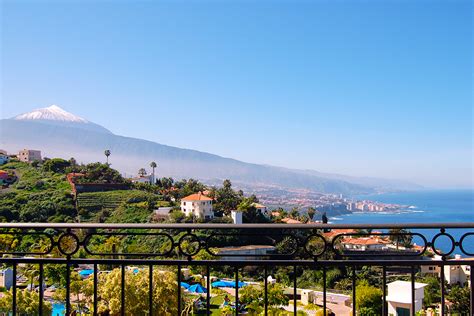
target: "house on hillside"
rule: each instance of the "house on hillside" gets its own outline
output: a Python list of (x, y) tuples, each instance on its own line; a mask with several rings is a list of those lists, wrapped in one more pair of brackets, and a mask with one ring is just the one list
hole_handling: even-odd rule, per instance
[(288, 224), (302, 224), (302, 222), (298, 220), (293, 219), (288, 217), (284, 217), (286, 218), (281, 219), (281, 222)]
[(252, 206), (254, 206), (256, 209), (258, 211), (263, 215), (268, 218), (271, 216), (270, 212), (265, 205), (263, 205), (259, 203), (253, 203)]
[(463, 258), (462, 259), (460, 255), (456, 254), (454, 260), (464, 261), (467, 265), (462, 265), (463, 264), (455, 265), (444, 265), (444, 273), (447, 283), (451, 285), (455, 284), (459, 284), (463, 287), (467, 281), (469, 287), (470, 286), (471, 266), (468, 264), (473, 261), (474, 261), (474, 257)]
[(196, 218), (200, 218), (208, 220), (212, 219), (214, 217), (213, 206), (212, 204), (213, 200), (207, 196), (199, 192), (200, 193), (192, 194), (181, 199), (181, 209), (187, 217), (191, 215)]
[(36, 150), (22, 149), (24, 150), (19, 151), (18, 158), (21, 161), (30, 163), (34, 161), (42, 161), (41, 152), (42, 151)]
[(345, 237), (341, 239), (341, 243), (346, 250), (368, 251), (375, 250), (387, 250), (390, 248), (387, 246), (392, 244), (391, 241), (385, 238), (381, 238), (372, 236), (367, 237), (361, 237), (355, 238), (349, 237)]
[[(416, 316), (411, 314), (412, 304), (412, 299), (411, 282), (405, 281), (395, 281), (387, 284), (388, 290), (386, 300), (388, 307), (388, 315), (407, 316)], [(424, 296), (424, 288), (427, 284), (415, 282), (415, 295), (414, 299), (415, 307), (415, 312), (421, 311), (422, 307), (422, 303)]]
[(140, 176), (132, 178), (130, 178), (130, 181), (133, 183), (142, 183), (151, 184), (152, 182), (152, 175), (147, 175), (143, 176)]

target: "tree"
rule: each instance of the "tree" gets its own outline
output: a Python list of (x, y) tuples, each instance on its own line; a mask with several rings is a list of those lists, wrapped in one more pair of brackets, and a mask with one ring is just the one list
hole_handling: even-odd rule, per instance
[(462, 315), (469, 310), (470, 306), (470, 291), (469, 287), (465, 286), (466, 287), (461, 287), (458, 285), (454, 285), (451, 289), (447, 295), (447, 298), (452, 304), (450, 308), (450, 313), (459, 313)]
[[(264, 296), (263, 289), (258, 289), (253, 286), (246, 286), (239, 291), (239, 301), (242, 303), (247, 305), (247, 308), (257, 313), (262, 311), (265, 303), (263, 298)], [(289, 299), (284, 293), (283, 287), (279, 284), (269, 284), (267, 288), (267, 299), (269, 307), (275, 307), (283, 305), (285, 306), (289, 304)]]
[(382, 296), (383, 294), (381, 289), (371, 286), (366, 282), (361, 282), (356, 288), (356, 308), (360, 315), (368, 316), (377, 315), (381, 315), (382, 309)]
[(238, 206), (242, 200), (242, 196), (239, 196), (238, 193), (233, 190), (230, 180), (227, 179), (223, 181), (223, 187), (218, 189), (215, 194), (216, 202), (214, 206), (216, 210), (223, 211), (227, 216), (232, 210), (236, 210)]
[(395, 228), (389, 230), (389, 235), (390, 233), (389, 239), (397, 244), (396, 245), (397, 251), (398, 249), (400, 244), (403, 246), (408, 248), (411, 247), (413, 237), (408, 230), (404, 229)]
[[(17, 289), (17, 309), (16, 311), (17, 315), (37, 315), (39, 308), (39, 295), (36, 291), (21, 290)], [(12, 290), (4, 293), (4, 296), (0, 298), (0, 313), (4, 313), (7, 315), (11, 312), (13, 299), (13, 295)], [(51, 303), (45, 300), (43, 303), (43, 315), (51, 315), (52, 309)]]
[(43, 163), (43, 166), (42, 166), (45, 171), (48, 171), (56, 173), (63, 173), (65, 172), (66, 168), (70, 166), (70, 162), (66, 160), (59, 158), (53, 158)]
[(138, 171), (138, 175), (141, 177), (144, 177), (147, 173), (145, 169), (144, 168), (140, 168)]
[(290, 217), (294, 219), (298, 219), (300, 214), (298, 209), (297, 207), (293, 207), (289, 213), (289, 217)]
[(423, 302), (425, 306), (433, 306), (440, 302), (441, 298), (440, 287), (440, 281), (438, 277), (436, 276), (428, 276), (423, 279), (423, 283), (429, 284), (424, 288), (424, 297)]
[(106, 157), (106, 164), (109, 165), (109, 163), (108, 159), (111, 154), (111, 151), (110, 150), (106, 150), (105, 149), (104, 154)]
[(307, 213), (311, 221), (313, 221), (314, 215), (316, 214), (316, 210), (312, 207), (309, 207), (307, 211)]
[(157, 166), (156, 161), (155, 163), (154, 161), (150, 163), (150, 167), (152, 168), (152, 182), (150, 183), (155, 184), (155, 169)]
[(255, 202), (256, 197), (254, 196), (250, 196), (249, 198), (243, 197), (242, 198), (240, 203), (237, 207), (237, 211), (238, 210), (243, 212), (243, 221), (246, 223), (264, 223), (268, 222), (267, 218), (259, 211), (256, 208), (254, 204)]
[[(154, 269), (153, 274), (153, 291), (152, 295), (153, 301), (153, 308), (155, 315), (178, 315), (176, 297), (178, 296), (177, 292), (176, 273)], [(148, 270), (139, 270), (135, 273), (130, 270), (126, 270), (125, 275), (125, 315), (143, 315), (143, 311), (147, 311), (149, 308), (148, 300), (143, 298), (148, 297), (149, 279)], [(101, 299), (99, 303), (98, 308), (100, 314), (107, 314), (111, 316), (116, 316), (120, 315), (121, 309), (121, 269), (114, 269), (110, 273), (99, 274), (99, 280), (98, 295)]]

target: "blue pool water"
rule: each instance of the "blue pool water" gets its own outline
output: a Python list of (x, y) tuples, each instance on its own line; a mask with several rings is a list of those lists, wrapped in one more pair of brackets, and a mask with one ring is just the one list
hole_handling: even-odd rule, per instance
[(65, 314), (65, 305), (62, 303), (53, 303), (52, 307), (52, 316), (64, 316)]

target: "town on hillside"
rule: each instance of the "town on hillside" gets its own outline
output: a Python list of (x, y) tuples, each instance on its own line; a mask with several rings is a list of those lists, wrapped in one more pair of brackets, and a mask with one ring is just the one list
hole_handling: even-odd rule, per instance
[[(4, 222), (93, 223), (206, 223), (246, 225), (251, 223), (276, 224), (303, 224), (311, 232), (311, 223), (328, 224), (328, 214), (338, 210), (346, 212), (378, 212), (396, 210), (406, 206), (385, 204), (367, 200), (357, 201), (335, 194), (320, 194), (302, 207), (285, 208), (270, 197), (259, 196), (234, 189), (230, 180), (224, 180), (221, 185), (207, 185), (195, 179), (176, 180), (171, 177), (159, 177), (159, 162), (150, 162), (149, 166), (139, 169), (136, 176), (126, 178), (110, 166), (113, 155), (110, 150), (104, 150), (104, 161), (86, 164), (79, 163), (73, 158), (68, 159), (43, 157), (40, 150), (25, 149), (13, 154), (0, 150), (0, 219)], [(264, 281), (256, 267), (243, 270), (238, 283), (234, 281), (232, 272), (224, 267), (215, 267), (208, 279), (203, 270), (196, 266), (182, 267), (181, 284), (183, 308), (190, 315), (199, 315), (204, 308), (208, 288), (214, 315), (247, 314), (256, 315), (262, 311), (261, 295), (263, 281), (270, 286), (270, 307), (280, 315), (290, 315), (294, 308), (293, 302), (298, 301), (297, 309), (303, 315), (350, 315), (355, 307), (360, 315), (378, 315), (383, 301), (378, 267), (366, 267), (358, 272), (357, 292), (366, 294), (357, 297), (358, 306), (352, 306), (352, 271), (344, 267), (333, 267), (324, 272), (326, 283), (321, 283), (322, 275), (320, 270), (291, 270), (287, 267), (273, 267)], [(307, 242), (311, 251), (324, 253), (323, 258), (328, 260), (344, 256), (351, 260), (365, 258), (369, 255), (408, 260), (422, 258), (434, 263), (422, 266), (416, 273), (415, 296), (417, 315), (438, 315), (440, 308), (439, 284), (444, 277), (447, 286), (446, 298), (452, 311), (461, 310), (469, 304), (470, 266), (461, 264), (440, 266), (435, 263), (441, 259), (439, 252), (420, 243), (410, 231), (399, 229), (388, 231), (342, 229), (323, 229), (318, 232), (323, 240)], [(239, 235), (225, 239), (215, 237), (208, 253), (202, 250), (192, 254), (193, 258), (228, 260), (260, 260), (266, 258), (293, 256), (303, 259), (313, 258), (307, 252), (293, 252), (299, 247), (298, 242), (286, 237), (278, 236), (268, 240), (258, 240), (251, 236)], [(0, 312), (7, 312), (12, 298), (9, 291), (14, 283), (24, 293), (19, 304), (28, 305), (27, 299), (38, 298), (40, 289), (35, 276), (37, 267), (25, 265), (19, 267), (15, 279), (11, 268), (5, 265), (0, 272)], [(114, 236), (103, 235), (92, 238), (92, 252), (113, 254), (127, 250), (166, 254), (167, 242), (161, 236), (155, 240), (131, 240)], [(412, 310), (411, 298), (407, 297), (412, 285), (407, 269), (394, 267), (387, 271), (388, 278), (386, 299), (389, 315), (401, 310)], [(89, 265), (76, 265), (72, 276), (75, 283), (73, 304), (75, 310), (84, 315), (91, 310), (91, 285), (94, 269)], [(56, 267), (48, 266), (44, 272), (47, 276), (42, 295), (48, 302), (45, 306), (48, 313), (62, 313), (64, 309), (64, 279)], [(112, 285), (121, 274), (120, 269), (111, 266), (101, 268), (99, 279), (112, 288), (101, 288), (102, 310), (110, 313), (114, 307), (106, 301), (121, 290)], [(14, 240), (0, 236), (0, 249), (17, 249), (25, 251), (42, 246), (25, 239)], [(147, 270), (140, 266), (126, 267), (126, 278), (140, 282), (148, 278)], [(164, 268), (156, 271), (156, 285), (164, 287), (176, 281), (170, 271)], [(299, 285), (293, 292), (291, 278), (292, 274)], [(176, 312), (173, 306), (166, 306), (166, 299), (161, 298), (164, 307)], [(334, 245), (334, 252), (325, 251), (328, 243)], [(472, 260), (453, 255), (452, 260)], [(179, 258), (179, 254), (169, 253), (168, 256)], [(273, 201), (271, 206), (264, 201)]]

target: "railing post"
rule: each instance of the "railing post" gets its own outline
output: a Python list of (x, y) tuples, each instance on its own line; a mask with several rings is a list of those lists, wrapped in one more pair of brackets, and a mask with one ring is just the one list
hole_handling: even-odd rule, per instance
[(125, 266), (123, 263), (121, 266), (121, 316), (125, 316), (125, 308), (126, 310), (125, 301)]
[(152, 316), (153, 314), (153, 266), (151, 263), (149, 266), (149, 290), (148, 288), (149, 293), (148, 297), (149, 305), (149, 316)]
[(268, 275), (267, 266), (264, 266), (264, 315), (267, 316), (268, 314)]
[(93, 315), (96, 316), (97, 316), (98, 310), (98, 293), (97, 295), (98, 287), (98, 267), (97, 263), (94, 263), (94, 268), (93, 266), (94, 271), (93, 278)]
[(209, 265), (210, 264), (206, 265), (206, 292), (207, 290), (206, 297), (206, 315), (210, 316), (210, 294), (211, 290), (210, 271), (210, 267)]
[(12, 298), (12, 316), (16, 316), (17, 310), (17, 265), (15, 262), (13, 265), (13, 279)]
[(352, 276), (351, 274), (352, 282), (352, 315), (355, 316), (356, 316), (356, 268), (354, 264), (352, 267)]
[(178, 307), (178, 316), (181, 316), (181, 264), (178, 263), (177, 268), (177, 281), (178, 291), (177, 295)]
[(445, 272), (444, 270), (445, 266), (443, 262), (441, 265), (440, 278), (441, 296), (441, 315), (445, 315)]
[(412, 306), (411, 307), (411, 311), (412, 315), (415, 315), (416, 311), (415, 304), (415, 266), (411, 266), (411, 302)]
[(470, 309), (471, 315), (474, 315), (474, 272), (474, 265), (470, 265)]
[(295, 264), (294, 269), (294, 276), (293, 283), (294, 293), (293, 291), (294, 299), (294, 315), (297, 315), (297, 267)]
[(326, 281), (327, 278), (326, 273), (326, 266), (323, 266), (323, 312), (324, 310), (323, 315), (326, 316), (327, 314), (326, 309), (327, 305), (326, 300), (326, 290), (327, 292)]
[(69, 257), (66, 266), (66, 315), (70, 315), (71, 311), (70, 296), (70, 268)]
[(386, 286), (386, 268), (384, 265), (382, 268), (383, 278), (382, 278), (383, 296), (382, 316), (387, 316), (387, 306), (386, 297), (387, 293)]
[(235, 291), (235, 296), (236, 312), (236, 316), (240, 315), (239, 314), (239, 294), (238, 296), (239, 288), (239, 281), (238, 272), (238, 268), (236, 265), (235, 270), (235, 280), (236, 284)]
[(43, 297), (44, 293), (43, 284), (44, 272), (44, 268), (42, 263), (40, 263), (39, 266), (39, 312), (39, 316), (43, 316)]

